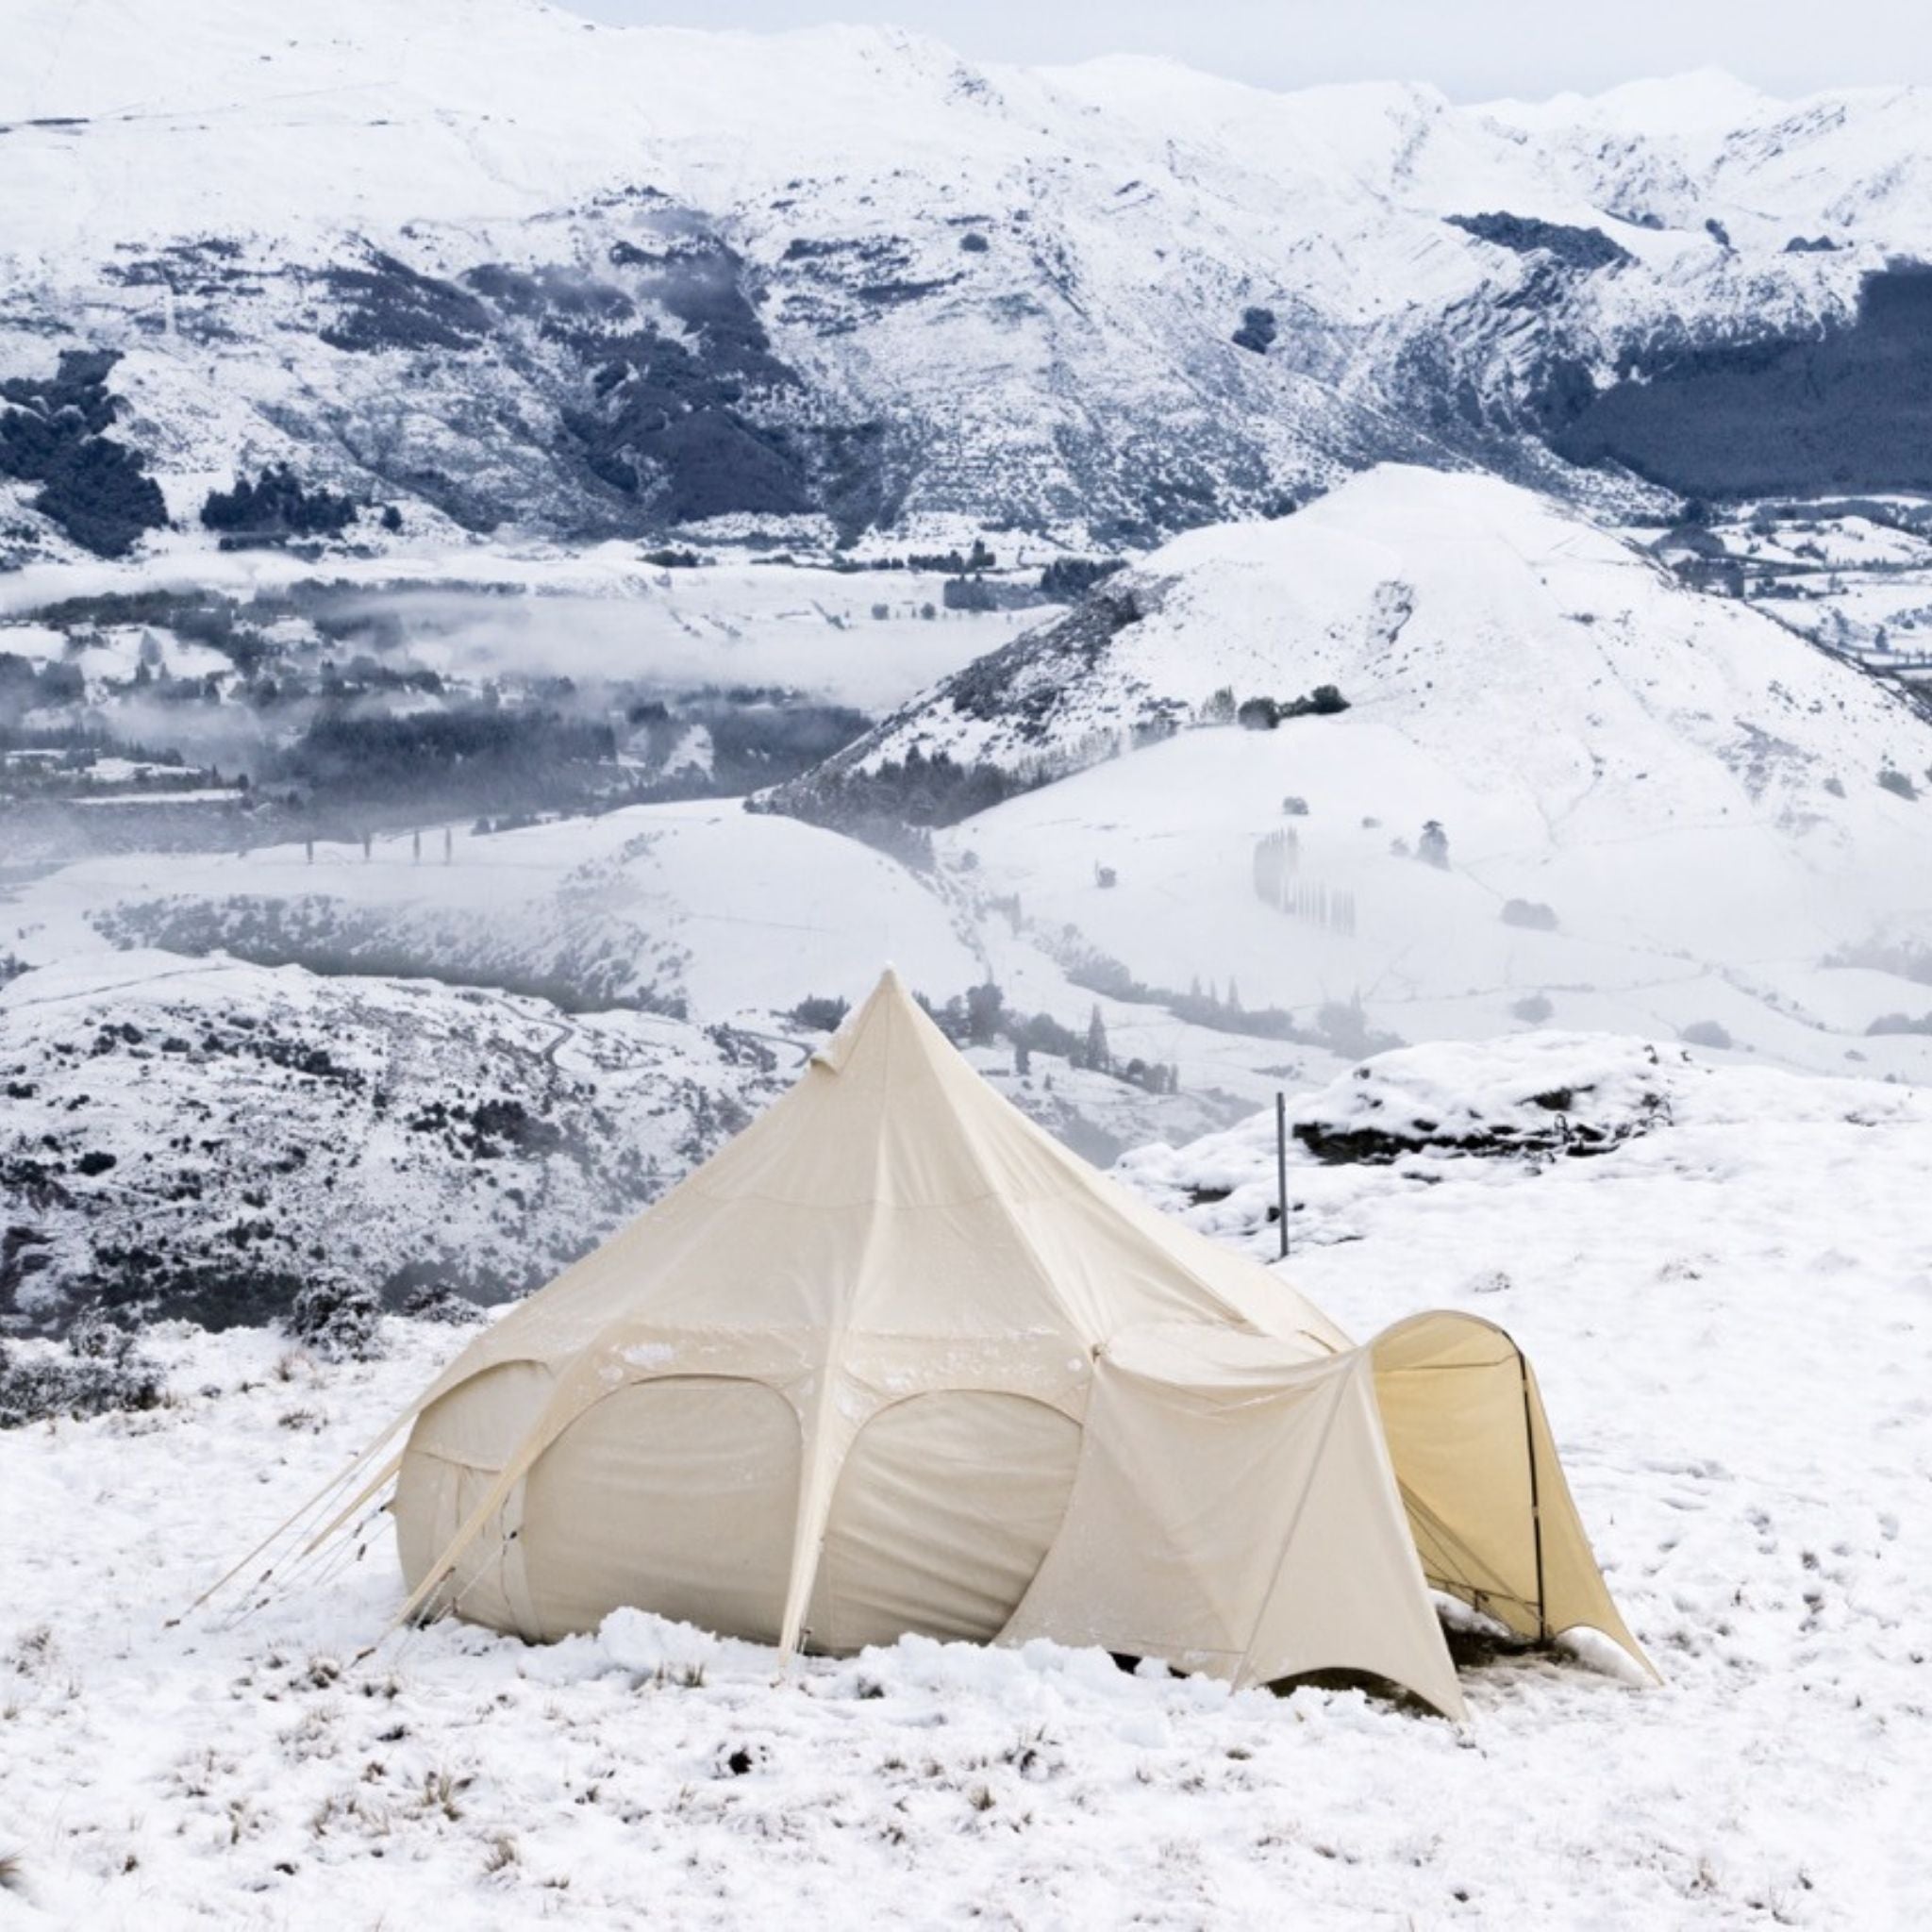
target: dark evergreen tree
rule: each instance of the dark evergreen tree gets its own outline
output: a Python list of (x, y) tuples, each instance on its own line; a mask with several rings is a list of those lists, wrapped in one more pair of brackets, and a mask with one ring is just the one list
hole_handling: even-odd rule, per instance
[(1091, 1010), (1084, 1045), (1084, 1064), (1094, 1071), (1107, 1072), (1111, 1069), (1111, 1058), (1103, 1019), (1096, 1004)]

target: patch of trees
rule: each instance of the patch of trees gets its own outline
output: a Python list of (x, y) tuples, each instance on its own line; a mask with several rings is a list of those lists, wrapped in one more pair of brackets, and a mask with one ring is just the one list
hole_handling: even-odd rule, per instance
[(1916, 1018), (1901, 1012), (1883, 1015), (1874, 1019), (1865, 1030), (1869, 1036), (1902, 1035), (1932, 1035), (1932, 1010)]
[(1046, 1013), (1022, 1014), (1007, 1008), (1000, 987), (990, 980), (937, 1006), (923, 994), (916, 995), (926, 1013), (955, 1044), (989, 1046), (1005, 1038), (1014, 1048), (1016, 1073), (1029, 1074), (1034, 1052), (1064, 1058), (1072, 1068), (1106, 1074), (1158, 1094), (1178, 1091), (1178, 1069), (1165, 1063), (1146, 1061), (1138, 1057), (1117, 1062), (1109, 1048), (1104, 1020), (1097, 1005), (1092, 1008), (1085, 1029), (1075, 1031)]
[(956, 548), (944, 553), (910, 553), (906, 561), (910, 569), (958, 576), (972, 572), (980, 572), (996, 567), (996, 555), (986, 546), (982, 539), (975, 537), (971, 551), (963, 555)]
[(944, 827), (968, 818), (1030, 788), (1017, 776), (989, 762), (959, 763), (942, 749), (929, 756), (915, 745), (902, 761), (889, 759), (873, 769), (846, 772), (797, 801), (798, 814), (835, 829), (853, 831), (857, 822), (884, 821), (924, 828)]
[(372, 249), (363, 267), (329, 266), (322, 278), (341, 306), (335, 320), (321, 331), (322, 340), (332, 347), (358, 354), (389, 350), (466, 349), (480, 341), (491, 330), (491, 312), (475, 296), (451, 283), (423, 275), (393, 257)]
[(553, 794), (561, 767), (612, 760), (615, 748), (609, 725), (567, 719), (553, 711), (479, 707), (399, 716), (333, 710), (316, 719), (278, 762), (276, 776), (310, 787), (320, 800), (342, 803), (435, 797), (482, 806), (509, 794), (525, 798)]
[(331, 537), (340, 535), (358, 515), (358, 505), (348, 495), (332, 492), (322, 487), (306, 488), (287, 464), (266, 466), (254, 482), (241, 475), (230, 491), (210, 491), (199, 514), (204, 526), (243, 541), (278, 542), (292, 537)]
[(1094, 559), (1069, 558), (1055, 559), (1043, 568), (1037, 589), (1040, 595), (1051, 601), (1071, 604), (1077, 603), (1097, 584), (1124, 568), (1124, 558)]
[(146, 529), (163, 527), (167, 521), (165, 504), (139, 451), (106, 435), (122, 405), (108, 391), (107, 377), (119, 358), (111, 352), (64, 351), (53, 379), (13, 378), (0, 383), (0, 475), (42, 485), (33, 505), (83, 547), (104, 558), (126, 555)]
[(36, 709), (65, 707), (82, 702), (85, 696), (85, 677), (77, 665), (55, 659), (38, 665), (21, 655), (0, 652), (0, 720), (17, 722), (24, 713)]
[(1234, 720), (1246, 729), (1271, 730), (1286, 720), (1307, 715), (1334, 715), (1350, 708), (1349, 703), (1331, 683), (1317, 687), (1307, 695), (1282, 701), (1267, 696), (1251, 697), (1241, 702), (1234, 711)]
[(977, 577), (959, 576), (947, 579), (942, 587), (941, 601), (945, 608), (978, 612), (991, 611), (998, 608), (998, 601), (991, 587)]
[(841, 997), (812, 995), (804, 998), (787, 1013), (786, 1017), (802, 1029), (832, 1033), (842, 1024), (849, 1010), (849, 1003)]
[(674, 704), (646, 699), (629, 707), (628, 723), (644, 736), (645, 755), (656, 764), (664, 764), (693, 727), (702, 727), (711, 742), (708, 769), (689, 768), (666, 774), (647, 791), (651, 797), (740, 795), (796, 778), (853, 742), (869, 725), (865, 714), (843, 706), (788, 702), (784, 693), (736, 691), (701, 692)]
[(1827, 327), (1760, 333), (1733, 341), (1690, 344), (1679, 331), (1660, 332), (1619, 354), (1615, 382), (1605, 386), (1579, 364), (1556, 357), (1545, 373), (1545, 391), (1533, 405), (1555, 452), (1575, 464), (1617, 464), (1682, 493), (1727, 500), (1788, 493), (1918, 492), (1932, 486), (1932, 447), (1924, 432), (1932, 400), (1932, 268), (1899, 262), (1863, 277), (1856, 318)]
[(1163, 1006), (1178, 1019), (1224, 1032), (1324, 1047), (1348, 1058), (1359, 1058), (1404, 1044), (1400, 1037), (1374, 1029), (1358, 999), (1327, 1002), (1318, 1009), (1312, 1029), (1298, 1024), (1291, 1010), (1271, 1007), (1244, 1008), (1232, 978), (1224, 996), (1197, 982), (1186, 992), (1140, 982), (1122, 962), (1095, 953), (1067, 968), (1070, 982), (1123, 1002)]

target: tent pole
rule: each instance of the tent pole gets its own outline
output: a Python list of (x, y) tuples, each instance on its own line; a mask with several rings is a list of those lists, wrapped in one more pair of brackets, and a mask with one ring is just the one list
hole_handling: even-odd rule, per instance
[(1278, 1202), (1279, 1255), (1282, 1259), (1288, 1257), (1290, 1251), (1289, 1207), (1287, 1185), (1285, 1093), (1277, 1089), (1275, 1103), (1277, 1198)]
[(1536, 1583), (1539, 1641), (1547, 1642), (1551, 1636), (1546, 1610), (1543, 1541), (1541, 1517), (1540, 1482), (1535, 1442), (1531, 1392), (1526, 1357), (1519, 1346), (1515, 1349), (1518, 1355), (1523, 1404), (1536, 1568)]

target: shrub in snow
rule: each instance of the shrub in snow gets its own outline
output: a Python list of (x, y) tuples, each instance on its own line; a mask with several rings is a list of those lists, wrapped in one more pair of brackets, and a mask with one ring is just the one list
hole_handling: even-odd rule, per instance
[(1512, 898), (1505, 902), (1500, 916), (1504, 924), (1526, 929), (1551, 931), (1557, 929), (1557, 920), (1553, 908), (1545, 903)]
[(449, 1325), (466, 1325), (481, 1321), (483, 1311), (478, 1305), (446, 1283), (423, 1283), (410, 1289), (401, 1300), (400, 1311), (412, 1319)]
[(1318, 1010), (1316, 1026), (1318, 1040), (1339, 1055), (1354, 1058), (1382, 1053), (1401, 1046), (1399, 1036), (1376, 1030), (1370, 1023), (1367, 1012), (1358, 1000), (1327, 1002)]
[(1273, 310), (1263, 307), (1249, 307), (1243, 309), (1241, 326), (1233, 333), (1231, 339), (1235, 344), (1258, 355), (1265, 355), (1276, 337), (1278, 330), (1277, 318)]
[(841, 997), (811, 995), (801, 1000), (786, 1016), (798, 1025), (808, 1030), (832, 1032), (842, 1023), (848, 1010), (848, 1002)]
[(1578, 1156), (1600, 1153), (1669, 1121), (1671, 1107), (1663, 1059), (1654, 1045), (1597, 1036), (1544, 1035), (1483, 1042), (1438, 1042), (1378, 1055), (1312, 1096), (1298, 1108), (1292, 1126), (1295, 1138), (1324, 1161), (1384, 1163), (1423, 1152), (1480, 1155)]
[(89, 1313), (74, 1323), (63, 1347), (39, 1343), (13, 1349), (0, 1342), (0, 1429), (64, 1416), (76, 1419), (112, 1411), (151, 1409), (160, 1402), (164, 1389), (161, 1367), (138, 1350), (133, 1336)]
[(310, 1282), (294, 1296), (287, 1321), (289, 1333), (325, 1359), (374, 1359), (382, 1353), (377, 1334), (381, 1305), (371, 1290), (326, 1275)]
[(1712, 1020), (1694, 1022), (1681, 1029), (1680, 1038), (1687, 1043), (1716, 1050), (1730, 1050), (1734, 1042), (1728, 1031), (1722, 1024)]
[(1529, 1024), (1540, 1025), (1547, 1022), (1554, 1013), (1554, 1006), (1544, 993), (1539, 992), (1514, 1002), (1509, 1009), (1514, 1017)]

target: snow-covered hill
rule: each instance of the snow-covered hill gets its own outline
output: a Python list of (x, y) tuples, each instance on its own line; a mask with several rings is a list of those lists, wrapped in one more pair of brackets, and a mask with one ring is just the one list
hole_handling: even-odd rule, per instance
[[(558, 1916), (584, 1924), (985, 1921), (1023, 1927), (1250, 1926), (1294, 1913), (1319, 1925), (1788, 1926), (1848, 1932), (1917, 1923), (1932, 1882), (1919, 1814), (1932, 1772), (1922, 1607), (1931, 1587), (1932, 1261), (1922, 1208), (1926, 1102), (1891, 1087), (1678, 1064), (1666, 1071), (1675, 1119), (1598, 1158), (1554, 1164), (1426, 1156), (1392, 1170), (1294, 1161), (1299, 1284), (1357, 1333), (1438, 1303), (1502, 1321), (1531, 1351), (1578, 1502), (1618, 1598), (1666, 1682), (1633, 1686), (1569, 1656), (1518, 1655), (1458, 1638), (1473, 1721), (1466, 1732), (1353, 1690), (1302, 1689), (1288, 1699), (1117, 1668), (1100, 1653), (905, 1644), (777, 1674), (774, 1655), (620, 1611), (599, 1635), (537, 1648), (453, 1622), (377, 1641), (402, 1596), (386, 1525), (251, 1615), (164, 1623), (328, 1478), (444, 1365), (460, 1338), (396, 1321), (391, 1360), (312, 1365), (259, 1334), (153, 1336), (175, 1400), (151, 1413), (0, 1433), (0, 1546), (18, 1553), (0, 1614), (0, 1840), (29, 1900), (0, 1887), (0, 1927), (154, 1927), (206, 1918), (294, 1925), (417, 1918), (507, 1929)], [(1253, 1235), (1272, 1187), (1271, 1121), (1128, 1170), (1163, 1203), (1200, 1193), (1203, 1224)], [(1439, 1053), (1383, 1084), (1457, 1099), (1486, 1117), (1534, 1053), (1483, 1073)], [(1621, 1043), (1561, 1076), (1617, 1091), (1627, 1065)]]
[(811, 995), (854, 999), (869, 990), (884, 963), (896, 958), (914, 984), (941, 999), (983, 978), (980, 959), (944, 904), (902, 866), (862, 844), (791, 820), (745, 813), (736, 799), (625, 809), (492, 834), (453, 827), (445, 862), (441, 834), (389, 836), (361, 846), (325, 841), (237, 853), (105, 858), (62, 868), (24, 889), (3, 923), (21, 957), (41, 964), (112, 941), (194, 954), (225, 951), (263, 963), (301, 962), (320, 971), (421, 975), (535, 993), (575, 1010), (628, 1006), (711, 1022), (751, 1016), (755, 1024)]
[(1839, 1064), (1847, 1051), (1899, 1069), (1926, 1066), (1924, 1035), (1845, 1040), (1890, 1012), (1917, 1017), (1932, 1000), (1905, 980), (1820, 971), (1828, 958), (1932, 931), (1931, 808), (1916, 794), (1932, 775), (1932, 726), (1896, 695), (1742, 604), (1686, 591), (1645, 554), (1497, 479), (1389, 466), (1358, 478), (1291, 519), (1190, 533), (1101, 587), (1084, 608), (972, 665), (780, 795), (787, 806), (833, 821), (891, 803), (950, 816), (1020, 791), (957, 825), (941, 842), (991, 903), (1014, 900), (1067, 963), (1096, 953), (1151, 989), (1237, 988), (1245, 1003), (1304, 1012), (1359, 995), (1376, 1021), (1410, 1040), (1506, 1029), (1522, 1002), (1568, 1024), (1653, 1031), (1712, 1023), (1753, 1047), (1802, 1064)]
[[(1381, 458), (1484, 464), (1641, 503), (1644, 489), (1570, 474), (1567, 461), (1624, 463), (1665, 486), (1707, 491), (1932, 486), (1924, 457), (1926, 280), (1898, 267), (1932, 254), (1932, 101), (1910, 90), (1862, 90), (1783, 104), (1710, 75), (1548, 103), (1457, 107), (1424, 85), (1329, 88), (1279, 96), (1141, 58), (1049, 71), (977, 67), (902, 31), (839, 27), (774, 37), (598, 26), (532, 0), (342, 0), (323, 17), (280, 20), (239, 0), (126, 9), (101, 0), (25, 0), (10, 18), (0, 93), (0, 380), (29, 423), (0, 441), (0, 475), (13, 475), (10, 555), (117, 548), (269, 464), (395, 514), (396, 533), (364, 514), (354, 533), (379, 545), (518, 526), (580, 537), (693, 524), (852, 531), (909, 517), (952, 529), (1011, 522), (1108, 544), (1280, 505)], [(159, 497), (106, 447), (117, 442), (150, 466)]]

